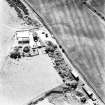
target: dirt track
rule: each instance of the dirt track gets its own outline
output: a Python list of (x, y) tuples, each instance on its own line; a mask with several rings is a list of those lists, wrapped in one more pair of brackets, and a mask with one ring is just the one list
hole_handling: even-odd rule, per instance
[[(104, 42), (105, 38), (104, 33), (105, 33), (104, 29), (105, 27), (96, 16), (95, 16), (89, 11), (88, 11), (86, 7), (81, 5), (80, 3), (71, 1), (65, 2), (65, 0), (56, 1), (52, 1), (46, 0), (47, 1), (39, 0), (29, 0), (30, 3), (32, 3), (33, 8), (37, 10), (43, 17), (46, 22), (51, 26), (52, 30), (55, 34), (55, 36), (59, 41), (59, 42), (65, 49), (69, 57), (72, 61), (83, 74), (85, 74), (84, 76), (89, 80), (93, 83), (92, 84), (95, 88), (100, 97), (104, 99), (105, 95), (104, 89), (105, 87), (105, 80), (104, 78), (105, 74), (104, 70), (105, 66), (105, 56), (104, 58), (105, 52), (104, 46), (105, 44)], [(75, 0), (73, 1), (78, 1), (76, 0)]]

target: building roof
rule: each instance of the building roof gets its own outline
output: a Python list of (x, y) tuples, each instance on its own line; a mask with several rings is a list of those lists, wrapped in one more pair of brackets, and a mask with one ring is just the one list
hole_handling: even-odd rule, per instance
[(33, 32), (27, 31), (17, 31), (16, 33), (16, 37), (28, 37), (33, 34), (31, 33)]

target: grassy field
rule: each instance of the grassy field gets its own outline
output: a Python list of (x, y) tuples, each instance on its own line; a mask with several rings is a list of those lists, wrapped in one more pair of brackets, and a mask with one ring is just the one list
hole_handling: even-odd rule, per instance
[(2, 65), (2, 63), (4, 59), (8, 54), (9, 48), (10, 50), (11, 44), (12, 46), (14, 42), (14, 38), (13, 38), (15, 31), (21, 27), (23, 27), (21, 24), (23, 21), (17, 17), (17, 15), (16, 11), (12, 8), (10, 8), (8, 4), (5, 0), (1, 0), (0, 3), (0, 15), (1, 13), (0, 18), (0, 69)]
[(64, 48), (72, 62), (84, 76), (91, 84), (97, 92), (98, 94), (104, 101), (105, 103), (105, 67), (105, 47), (104, 49), (105, 43), (105, 29), (104, 31), (105, 26), (101, 23), (99, 19), (89, 11), (88, 11), (86, 7), (81, 4), (78, 0), (33, 0), (28, 0), (32, 5), (34, 9), (38, 11), (46, 22), (48, 23), (52, 30), (55, 34), (55, 36), (58, 40), (59, 42)]
[(57, 86), (62, 83), (61, 79), (53, 68), (50, 60), (47, 55), (41, 55), (37, 56), (32, 59), (22, 59), (18, 62), (19, 61), (15, 62), (11, 60), (11, 59), (7, 57), (9, 53), (9, 51), (11, 47), (14, 43), (14, 38), (13, 38), (15, 31), (25, 29), (31, 28), (31, 26), (27, 26), (22, 23), (24, 23), (23, 20), (18, 18), (17, 15), (16, 10), (15, 12), (14, 8), (10, 8), (8, 4), (5, 0), (0, 0), (0, 41), (0, 105), (22, 105), (27, 103), (38, 95)]
[[(49, 57), (46, 55), (41, 55), (31, 58), (24, 58), (19, 61), (15, 62), (9, 59), (5, 62), (5, 64), (2, 69), (0, 75), (1, 84), (0, 93), (1, 93), (0, 96), (1, 100), (4, 97), (11, 102), (17, 105), (21, 105), (27, 103), (34, 98), (42, 93), (47, 91), (61, 84), (62, 82), (61, 78), (58, 75), (56, 71), (53, 67)], [(3, 105), (4, 105), (4, 103), (0, 103)], [(43, 61), (44, 59), (44, 63)]]

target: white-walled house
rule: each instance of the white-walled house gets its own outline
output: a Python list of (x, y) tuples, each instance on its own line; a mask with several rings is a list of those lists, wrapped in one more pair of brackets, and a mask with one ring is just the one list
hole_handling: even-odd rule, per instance
[(35, 43), (33, 39), (33, 32), (28, 30), (24, 30), (22, 31), (17, 31), (15, 35), (15, 36), (17, 43), (17, 44), (26, 45), (24, 44), (29, 44), (30, 47), (33, 47)]

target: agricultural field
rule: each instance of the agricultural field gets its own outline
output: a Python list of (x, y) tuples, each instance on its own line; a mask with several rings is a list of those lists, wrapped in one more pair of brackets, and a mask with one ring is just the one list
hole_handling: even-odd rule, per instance
[[(40, 94), (49, 90), (63, 83), (62, 82), (61, 78), (58, 75), (54, 69), (48, 56), (41, 54), (43, 55), (39, 55), (32, 58), (23, 58), (19, 61), (16, 62), (16, 61), (13, 62), (12, 60), (8, 58), (5, 63), (2, 70), (1, 69), (0, 78), (1, 83), (0, 92), (0, 97), (1, 101), (0, 104), (5, 105), (21, 105), (26, 104), (35, 97), (36, 97)], [(44, 59), (44, 63), (43, 61)]]
[[(9, 57), (9, 53), (11, 48), (14, 44), (15, 41), (14, 36), (16, 32), (16, 31), (28, 29), (35, 27), (40, 26), (40, 23), (36, 20), (35, 16), (30, 13), (31, 14), (31, 18), (26, 18), (30, 20), (30, 21), (26, 21), (24, 17), (27, 15), (25, 14), (21, 14), (20, 12), (16, 12), (16, 8), (12, 7), (10, 7), (7, 1), (10, 1), (8, 0), (0, 0), (0, 43), (0, 105), (22, 105), (26, 104), (32, 99), (38, 95), (43, 92), (51, 89), (61, 84), (62, 82), (61, 78), (58, 75), (52, 66), (52, 64), (48, 56), (44, 54), (37, 56), (33, 57), (35, 58), (22, 59), (18, 61), (17, 60), (13, 60)], [(34, 21), (31, 21), (31, 19), (34, 18)]]
[(101, 1), (95, 0), (90, 0), (90, 5), (91, 5), (97, 9), (98, 11), (102, 12), (105, 17), (105, 0), (99, 0)]
[[(27, 104), (32, 98), (36, 97), (40, 94), (50, 90), (54, 88), (59, 89), (58, 86), (62, 86), (62, 80), (58, 74), (60, 74), (62, 78), (64, 78), (64, 74), (68, 73), (70, 76), (70, 71), (68, 72), (64, 69), (65, 70), (62, 74), (55, 70), (52, 66), (52, 62), (50, 58), (52, 55), (42, 54), (42, 51), (40, 51), (40, 54), (31, 58), (26, 57), (21, 59), (13, 60), (9, 57), (9, 53), (11, 48), (14, 44), (15, 39), (14, 38), (15, 32), (21, 30), (25, 30), (35, 28), (39, 28), (43, 27), (43, 23), (39, 19), (39, 17), (30, 9), (34, 9), (43, 19), (47, 24), (51, 30), (54, 36), (59, 43), (63, 49), (63, 51), (66, 55), (70, 61), (70, 62), (83, 77), (83, 78), (87, 83), (94, 91), (98, 97), (100, 97), (105, 103), (105, 70), (104, 72), (105, 66), (105, 47), (104, 49), (105, 41), (104, 43), (105, 37), (104, 35), (105, 31), (105, 27), (103, 23), (101, 23), (101, 19), (92, 13), (86, 6), (81, 3), (81, 0), (26, 0), (31, 4), (32, 8), (27, 5), (25, 0), (1, 0), (0, 3), (0, 14), (1, 12), (0, 21), (0, 77), (0, 104), (5, 105), (20, 105)], [(90, 0), (90, 4), (96, 8), (99, 11), (104, 10), (100, 6), (105, 3), (103, 1), (101, 2), (94, 0)], [(58, 103), (63, 99), (65, 100), (64, 94), (56, 98), (57, 93), (54, 100), (50, 99), (55, 97), (53, 96), (49, 97), (49, 101), (58, 101)], [(73, 101), (71, 94), (67, 94), (69, 98)], [(72, 104), (80, 104), (77, 102), (69, 102)], [(63, 105), (68, 104), (63, 102), (61, 102)], [(49, 37), (48, 33), (46, 37)], [(52, 50), (52, 46), (51, 48), (48, 50)], [(62, 63), (61, 67), (64, 65)], [(30, 57), (30, 52), (29, 55)]]
[[(104, 44), (105, 38), (105, 32), (104, 28), (105, 28), (104, 24), (102, 24), (100, 19), (89, 11), (88, 8), (81, 4), (82, 3), (77, 1), (79, 0), (28, 0), (29, 2), (32, 6), (43, 18), (48, 24), (52, 31), (53, 31), (54, 35), (59, 42), (63, 47), (72, 63), (84, 77), (88, 82), (88, 83), (92, 85), (92, 86), (96, 92), (103, 100), (105, 103), (105, 70), (105, 47), (104, 49), (105, 43)], [(92, 0), (94, 1), (96, 0)]]

